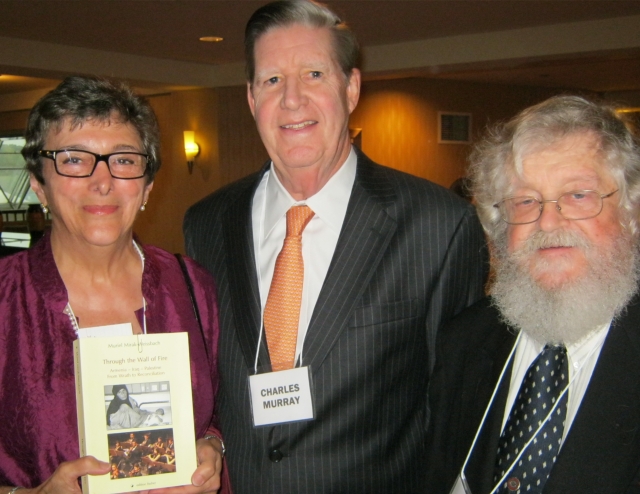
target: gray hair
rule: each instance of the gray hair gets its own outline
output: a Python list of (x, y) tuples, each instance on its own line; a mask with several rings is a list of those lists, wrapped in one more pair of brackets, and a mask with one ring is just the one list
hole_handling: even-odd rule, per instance
[(246, 77), (249, 84), (253, 84), (255, 75), (255, 45), (260, 37), (274, 28), (288, 27), (297, 24), (315, 28), (328, 28), (332, 35), (336, 62), (340, 65), (342, 71), (347, 79), (351, 74), (353, 69), (358, 66), (360, 55), (359, 45), (354, 34), (341, 19), (324, 5), (308, 0), (279, 0), (267, 4), (256, 10), (247, 23), (245, 31), (245, 41)]
[(145, 173), (147, 182), (152, 182), (161, 165), (160, 154), (160, 136), (158, 124), (155, 114), (147, 100), (141, 96), (134, 94), (130, 87), (121, 82), (115, 82), (95, 77), (72, 76), (66, 78), (54, 89), (41, 98), (32, 109), (29, 115), (25, 135), (26, 143), (22, 151), (27, 169), (40, 183), (44, 184), (43, 167), (39, 151), (43, 149), (48, 133), (53, 129), (59, 129), (69, 119), (73, 129), (89, 120), (108, 122), (112, 120), (132, 125), (139, 134), (143, 147), (143, 152), (149, 156)]
[(640, 204), (640, 142), (631, 129), (631, 125), (617, 112), (615, 106), (608, 103), (591, 101), (579, 96), (557, 96), (522, 111), (510, 121), (500, 124), (489, 130), (485, 138), (476, 145), (470, 157), (470, 176), (479, 216), (487, 234), (494, 245), (502, 245), (506, 240), (507, 225), (501, 218), (498, 209), (492, 206), (512, 194), (512, 179), (522, 174), (522, 161), (526, 155), (548, 146), (569, 135), (577, 133), (592, 133), (599, 141), (599, 147), (608, 169), (619, 188), (619, 206), (622, 212), (622, 226), (635, 236), (639, 233), (638, 212)]

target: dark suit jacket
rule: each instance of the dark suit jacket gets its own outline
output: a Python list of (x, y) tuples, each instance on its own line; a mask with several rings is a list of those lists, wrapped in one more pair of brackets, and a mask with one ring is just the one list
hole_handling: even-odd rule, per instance
[[(544, 489), (544, 493), (640, 493), (640, 300), (637, 296), (610, 329), (582, 402)], [(467, 310), (441, 331), (438, 340), (438, 356), (430, 390), (432, 413), (428, 443), (428, 492), (448, 494), (462, 466), (502, 369), (515, 342), (515, 332), (499, 321), (498, 309), (490, 306), (490, 299), (485, 299)], [(493, 468), (506, 405), (511, 369), (508, 368), (465, 472), (473, 494), (487, 494), (492, 488)]]
[[(219, 410), (228, 453), (228, 464), (235, 493), (325, 493), (420, 492), (424, 486), (425, 470), (424, 456), (427, 415), (426, 391), (438, 326), (481, 297), (486, 268), (483, 234), (473, 207), (442, 188), (427, 181), (377, 165), (358, 152), (357, 173), (342, 230), (304, 342), (304, 364), (311, 367), (316, 420), (254, 429), (246, 378), (253, 369), (260, 326), (260, 302), (252, 237), (251, 212), (252, 197), (264, 170), (220, 190), (191, 207), (184, 222), (187, 252), (210, 270), (217, 281), (220, 312), (219, 368), (221, 379)], [(268, 351), (262, 337), (259, 366), (270, 368)]]

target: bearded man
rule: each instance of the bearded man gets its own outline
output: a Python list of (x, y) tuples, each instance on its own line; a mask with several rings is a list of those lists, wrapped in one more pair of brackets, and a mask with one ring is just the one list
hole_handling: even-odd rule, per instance
[(639, 267), (640, 145), (613, 107), (572, 96), (560, 96), (524, 110), (512, 120), (493, 129), (471, 156), (471, 174), (478, 211), (492, 248), (495, 278), (488, 298), (466, 310), (439, 333), (436, 366), (430, 390), (432, 417), (428, 439), (428, 493), (504, 493), (631, 492), (640, 486), (640, 300), (637, 293)]

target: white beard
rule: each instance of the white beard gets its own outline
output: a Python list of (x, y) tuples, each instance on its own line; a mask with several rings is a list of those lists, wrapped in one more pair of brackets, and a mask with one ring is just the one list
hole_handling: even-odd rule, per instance
[[(610, 249), (597, 249), (584, 236), (574, 231), (559, 231), (551, 233), (536, 231), (517, 252), (508, 253), (505, 245), (498, 247), (495, 278), (491, 291), (494, 301), (506, 323), (525, 332), (541, 344), (575, 344), (594, 330), (618, 316), (636, 292), (640, 270), (640, 259), (634, 239), (630, 235), (622, 234)], [(585, 276), (552, 289), (543, 287), (534, 280), (528, 265), (536, 249), (554, 246), (572, 246), (582, 249), (588, 262), (588, 270)], [(540, 273), (549, 269), (548, 263), (540, 261), (531, 269)]]

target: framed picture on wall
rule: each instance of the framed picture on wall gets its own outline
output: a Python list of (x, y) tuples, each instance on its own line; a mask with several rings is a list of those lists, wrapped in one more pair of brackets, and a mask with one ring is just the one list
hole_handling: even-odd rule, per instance
[(471, 142), (471, 121), (472, 117), (471, 113), (451, 112), (438, 112), (438, 143), (449, 144), (463, 144)]

